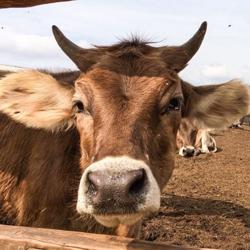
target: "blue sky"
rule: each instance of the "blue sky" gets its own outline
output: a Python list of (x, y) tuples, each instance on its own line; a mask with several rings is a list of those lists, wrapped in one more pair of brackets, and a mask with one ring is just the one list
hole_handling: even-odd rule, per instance
[(182, 78), (195, 84), (200, 84), (221, 82), (236, 78), (241, 78), (250, 84), (250, 0), (184, 0), (180, 1), (172, 0), (128, 0), (124, 1), (106, 0), (78, 0), (76, 1), (52, 4), (22, 9), (0, 9), (0, 64), (14, 65), (27, 67), (56, 69), (65, 68), (75, 68), (74, 64), (61, 52), (52, 35), (51, 26), (55, 23), (73, 42), (89, 48), (91, 44), (106, 45), (117, 42), (118, 38), (127, 37), (132, 33), (157, 41), (162, 41), (158, 45), (175, 45), (182, 44), (192, 36), (204, 19), (208, 22), (208, 30), (203, 43), (197, 54), (190, 62), (186, 69), (181, 72)]

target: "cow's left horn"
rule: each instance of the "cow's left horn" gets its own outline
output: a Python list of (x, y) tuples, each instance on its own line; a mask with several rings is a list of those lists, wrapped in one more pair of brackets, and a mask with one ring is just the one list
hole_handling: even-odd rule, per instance
[(178, 72), (182, 70), (186, 66), (188, 62), (195, 54), (198, 50), (202, 42), (206, 32), (207, 26), (207, 22), (203, 22), (198, 30), (191, 39), (187, 41), (187, 42), (180, 46), (166, 46), (159, 48), (161, 56), (162, 56), (168, 67)]
[(96, 50), (94, 49), (85, 49), (78, 46), (69, 40), (60, 30), (57, 26), (53, 25), (52, 28), (53, 33), (55, 38), (57, 42), (60, 47), (65, 53), (77, 66), (83, 72), (87, 70), (90, 66), (94, 64), (97, 60), (98, 55)]

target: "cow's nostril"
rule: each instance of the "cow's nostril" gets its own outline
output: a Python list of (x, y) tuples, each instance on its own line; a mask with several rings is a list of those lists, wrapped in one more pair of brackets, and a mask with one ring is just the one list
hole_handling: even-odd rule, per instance
[(195, 151), (194, 148), (187, 148), (186, 153), (188, 155), (192, 156), (193, 155)]
[(128, 194), (135, 196), (143, 192), (145, 186), (146, 178), (146, 174), (144, 169), (139, 169), (134, 172), (134, 178), (131, 180), (128, 192), (130, 193)]
[(97, 176), (93, 175), (92, 171), (91, 173), (90, 171), (87, 175), (88, 186), (88, 190), (87, 191), (89, 195), (93, 195), (93, 196), (97, 194), (98, 189), (98, 185), (99, 181)]
[(184, 150), (182, 152), (184, 157), (189, 157), (194, 156), (195, 152), (195, 149), (192, 147), (187, 147), (182, 149)]

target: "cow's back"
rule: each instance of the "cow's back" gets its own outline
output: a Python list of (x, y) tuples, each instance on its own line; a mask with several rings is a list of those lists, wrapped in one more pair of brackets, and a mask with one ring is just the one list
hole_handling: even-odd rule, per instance
[(79, 169), (79, 149), (78, 134), (74, 128), (65, 132), (52, 133), (34, 129), (27, 128), (11, 120), (6, 116), (1, 113), (0, 118), (0, 221), (2, 223), (63, 228), (67, 228), (67, 218), (71, 218), (72, 209), (80, 176)]
[(4, 70), (0, 70), (0, 79), (11, 73), (12, 73), (12, 72)]
[(250, 126), (250, 115), (247, 115), (245, 116), (240, 119), (240, 123), (241, 125), (245, 125)]

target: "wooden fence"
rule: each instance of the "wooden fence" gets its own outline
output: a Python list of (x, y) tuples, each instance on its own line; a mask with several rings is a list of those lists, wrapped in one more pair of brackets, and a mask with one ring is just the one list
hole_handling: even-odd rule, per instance
[[(48, 229), (14, 226), (0, 225), (0, 249), (3, 250), (74, 250), (201, 250), (201, 248), (194, 248), (174, 246), (168, 245), (164, 243), (143, 241), (134, 239), (114, 236), (79, 232), (68, 231)], [(202, 248), (202, 250), (207, 250), (209, 249)]]
[(0, 0), (0, 8), (10, 8), (30, 7), (43, 4), (53, 3), (57, 2), (72, 1), (70, 0)]

